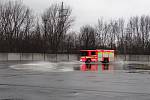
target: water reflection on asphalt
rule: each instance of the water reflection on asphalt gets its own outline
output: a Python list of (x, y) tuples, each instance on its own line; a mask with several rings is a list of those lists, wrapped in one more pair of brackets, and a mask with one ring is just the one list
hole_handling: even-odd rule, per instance
[(74, 67), (74, 70), (79, 70), (84, 72), (85, 71), (92, 71), (95, 72), (93, 71), (98, 72), (113, 71), (115, 69), (112, 67), (115, 67), (109, 64), (81, 64), (80, 67)]
[[(31, 62), (27, 63), (13, 64), (9, 66), (12, 69), (26, 71), (30, 71), (47, 72), (63, 72), (76, 71), (87, 72), (85, 71), (91, 72), (89, 71), (94, 72), (111, 72), (119, 70), (129, 71), (132, 72), (136, 70), (136, 71), (139, 70), (144, 70), (149, 71), (150, 69), (150, 64), (148, 63), (143, 63), (129, 62), (123, 63), (125, 62), (115, 63), (117, 62), (109, 63), (91, 63), (87, 64), (79, 62), (56, 62), (58, 63), (54, 62)], [(0, 69), (4, 68), (5, 67), (0, 67)]]
[(82, 63), (75, 61), (77, 62), (19, 62), (10, 62), (0, 63), (0, 100), (149, 100), (150, 96), (150, 90), (149, 86), (150, 82), (149, 63), (129, 62), (116, 62), (108, 64), (97, 63), (89, 64)]

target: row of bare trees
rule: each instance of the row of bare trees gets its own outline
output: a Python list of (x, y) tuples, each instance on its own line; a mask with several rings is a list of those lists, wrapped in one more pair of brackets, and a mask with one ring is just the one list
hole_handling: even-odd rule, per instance
[(0, 5), (0, 42), (1, 52), (14, 52), (23, 50), (27, 43), (25, 42), (29, 42), (28, 39), (29, 41), (31, 34), (32, 29), (33, 31), (34, 21), (34, 16), (32, 14), (31, 10), (23, 5), (22, 3), (17, 1), (12, 2), (8, 1), (10, 2), (1, 2)]
[[(92, 30), (96, 30), (92, 32), (93, 35), (86, 34), (86, 36), (83, 36), (81, 37), (85, 37), (87, 36), (91, 38), (89, 38), (85, 39), (88, 41), (88, 39), (90, 39), (92, 40), (89, 40), (90, 44), (89, 43), (89, 47), (96, 48), (110, 49), (114, 49), (117, 50), (118, 53), (127, 54), (150, 54), (150, 16), (142, 15), (143, 16), (139, 16), (131, 17), (126, 23), (124, 19), (120, 19), (108, 21), (107, 22), (102, 19), (98, 20), (98, 24), (94, 27), (91, 29), (91, 26), (87, 26), (85, 27), (87, 28), (83, 27), (85, 32), (86, 30), (88, 34)], [(95, 43), (94, 47), (90, 46), (90, 45), (94, 45), (93, 44), (94, 40), (95, 42)], [(81, 33), (83, 35), (84, 35), (83, 29), (82, 28)], [(86, 42), (83, 46), (86, 48)], [(82, 38), (81, 41), (83, 40)], [(90, 42), (91, 41), (93, 41), (93, 42)]]
[(70, 27), (73, 21), (73, 18), (71, 18), (71, 8), (68, 6), (64, 6), (64, 4), (54, 4), (44, 11), (42, 15), (40, 15), (40, 18), (35, 17), (31, 9), (26, 6), (20, 1), (7, 1), (5, 2), (0, 2), (0, 51), (3, 52), (53, 52), (57, 52), (61, 45), (60, 44), (65, 41), (66, 34)]
[[(85, 38), (87, 36), (91, 38), (86, 38), (86, 41), (87, 41), (91, 42), (87, 44), (90, 46), (88, 48), (92, 47), (93, 48), (94, 48), (113, 49), (117, 50), (118, 53), (127, 54), (150, 54), (150, 16), (142, 15), (143, 16), (139, 16), (131, 17), (126, 23), (124, 19), (120, 19), (108, 21), (107, 22), (102, 19), (98, 20), (98, 25), (97, 23), (96, 27), (91, 28), (91, 26), (89, 26), (83, 27), (83, 29), (81, 29), (81, 33), (82, 35), (86, 34), (83, 32), (85, 31), (87, 31), (87, 32), (86, 36), (81, 36)], [(83, 46), (86, 48), (87, 47), (86, 43), (85, 42)], [(92, 30), (93, 32), (90, 34), (94, 34), (92, 35), (87, 34), (91, 32)], [(92, 44), (95, 43), (95, 45)], [(83, 40), (82, 38), (81, 41)], [(90, 39), (92, 40), (87, 40)], [(94, 32), (93, 30), (95, 30)]]
[(49, 8), (44, 11), (42, 15), (38, 16), (38, 18), (34, 15), (32, 10), (26, 6), (20, 1), (9, 1), (5, 2), (0, 2), (0, 52), (29, 52), (52, 53), (77, 53), (81, 49), (115, 49), (118, 53), (127, 54), (150, 54), (150, 16), (142, 15), (144, 16), (138, 16), (132, 17), (126, 21), (123, 19), (112, 20), (108, 21), (104, 21), (101, 17), (98, 21), (97, 25), (93, 26), (89, 25), (85, 25), (80, 28), (80, 32), (76, 33), (77, 32), (70, 32), (69, 30), (74, 20), (71, 15), (72, 11), (70, 7), (63, 4), (52, 4)]

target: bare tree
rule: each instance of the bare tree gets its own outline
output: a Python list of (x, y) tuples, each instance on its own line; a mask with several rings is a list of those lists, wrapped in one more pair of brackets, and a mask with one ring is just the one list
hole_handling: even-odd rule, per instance
[(57, 51), (59, 46), (60, 46), (60, 42), (62, 41), (64, 37), (71, 25), (73, 21), (73, 19), (71, 17), (71, 11), (70, 7), (66, 6), (64, 8), (63, 2), (61, 5), (57, 4), (55, 4), (51, 5), (49, 9), (48, 9), (43, 13), (42, 18), (43, 27), (44, 35), (43, 35), (46, 41), (47, 41), (46, 43), (51, 47), (48, 49), (53, 49), (55, 53)]
[(96, 31), (92, 26), (88, 25), (81, 27), (80, 31), (80, 35), (81, 47), (83, 49), (95, 49), (95, 43), (96, 35)]
[(33, 27), (31, 27), (33, 23), (33, 17), (31, 13), (31, 10), (27, 7), (23, 5), (21, 1), (7, 1), (9, 2), (1, 3), (0, 6), (0, 23), (1, 23), (0, 25), (1, 35), (3, 35), (3, 39), (7, 41), (7, 44), (5, 44), (6, 48), (8, 51), (9, 52), (15, 52), (17, 47), (16, 47), (19, 42), (19, 39), (17, 38), (24, 38), (19, 36), (22, 34), (22, 36), (26, 35), (30, 33), (29, 30)]
[(144, 53), (148, 52), (148, 49), (145, 48), (148, 48), (149, 42), (149, 38), (150, 26), (149, 28), (150, 24), (150, 17), (148, 16), (137, 16), (135, 17), (131, 17), (127, 25), (126, 32), (126, 39), (127, 43), (126, 43), (128, 51), (128, 53), (132, 54), (136, 53), (140, 54), (144, 54)]
[(117, 46), (116, 50), (117, 48), (117, 52), (122, 53), (126, 53), (125, 48), (126, 48), (125, 37), (125, 23), (124, 19), (118, 19), (117, 23), (118, 21), (118, 32), (116, 34), (117, 39), (116, 48)]

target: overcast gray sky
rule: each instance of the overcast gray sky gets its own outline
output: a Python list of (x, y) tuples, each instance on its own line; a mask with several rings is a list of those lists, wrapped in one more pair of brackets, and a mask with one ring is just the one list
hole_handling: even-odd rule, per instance
[(49, 7), (52, 3), (58, 3), (63, 1), (65, 4), (69, 5), (72, 9), (72, 14), (75, 18), (75, 20), (73, 28), (74, 30), (79, 31), (79, 29), (82, 25), (89, 24), (93, 25), (97, 24), (97, 22), (98, 18), (102, 17), (106, 20), (110, 20), (112, 18), (118, 18), (122, 17), (127, 19), (128, 18), (131, 16), (142, 15), (150, 15), (150, 0), (23, 0), (24, 4), (28, 6), (33, 9), (36, 13), (40, 13), (45, 9)]

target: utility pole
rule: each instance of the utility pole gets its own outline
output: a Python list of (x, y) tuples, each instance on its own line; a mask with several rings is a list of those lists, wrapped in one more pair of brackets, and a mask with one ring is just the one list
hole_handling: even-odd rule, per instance
[(56, 60), (57, 60), (57, 56), (58, 48), (60, 43), (60, 39), (62, 39), (64, 34), (66, 31), (64, 27), (66, 25), (64, 25), (66, 21), (66, 16), (68, 16), (68, 9), (64, 9), (64, 3), (62, 2), (59, 9), (58, 10), (58, 28), (56, 33), (54, 34), (56, 34), (55, 38), (56, 42), (55, 47), (56, 56)]
[(68, 9), (64, 9), (64, 3), (62, 1), (61, 7), (59, 11), (59, 18), (60, 22), (59, 31), (61, 32), (65, 31), (63, 29), (64, 25), (64, 21), (66, 17), (67, 15), (68, 17), (67, 13), (68, 15)]
[(68, 16), (68, 9), (64, 9), (64, 4), (62, 1), (60, 8), (58, 12), (59, 14), (58, 19), (59, 21), (58, 26), (58, 30), (56, 34), (56, 53), (58, 48), (59, 42), (58, 38), (59, 40), (61, 36), (62, 37), (63, 37), (63, 33), (67, 32), (66, 31), (64, 28), (64, 25), (66, 20), (66, 16)]

